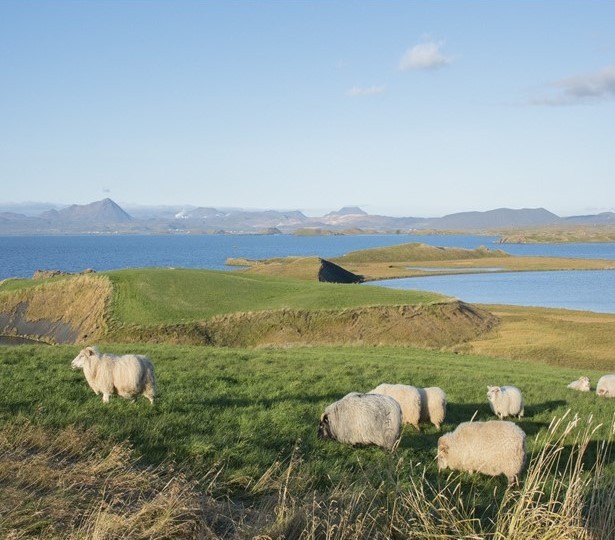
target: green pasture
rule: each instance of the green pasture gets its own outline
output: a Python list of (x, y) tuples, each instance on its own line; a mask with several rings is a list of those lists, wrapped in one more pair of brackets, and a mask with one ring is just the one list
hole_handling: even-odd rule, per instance
[(432, 293), (416, 291), (399, 291), (378, 287), (312, 282), (231, 272), (187, 269), (148, 268), (120, 270), (106, 273), (113, 283), (114, 291), (111, 309), (113, 318), (119, 322), (140, 325), (187, 322), (207, 319), (217, 315), (238, 312), (273, 310), (285, 308), (316, 310), (323, 309), (340, 309), (372, 305), (416, 304), (441, 300), (443, 296)]
[[(368, 391), (381, 382), (398, 382), (422, 386), (440, 386), (448, 393), (448, 413), (442, 432), (452, 431), (458, 423), (472, 419), (483, 420), (492, 418), (485, 397), (488, 384), (513, 384), (522, 389), (526, 401), (525, 418), (516, 421), (528, 435), (528, 452), (537, 450), (536, 435), (547, 429), (553, 417), (578, 414), (582, 424), (592, 415), (594, 425), (603, 424), (593, 435), (594, 444), (607, 439), (612, 430), (615, 400), (600, 399), (593, 393), (579, 393), (566, 389), (566, 384), (585, 373), (594, 385), (600, 373), (485, 357), (400, 348), (361, 348), (223, 349), (206, 347), (109, 345), (102, 350), (117, 353), (132, 352), (149, 355), (156, 367), (160, 397), (153, 408), (143, 397), (133, 403), (114, 396), (107, 407), (88, 387), (82, 372), (70, 370), (70, 362), (80, 348), (76, 346), (34, 346), (0, 347), (0, 426), (28, 421), (53, 430), (71, 426), (96, 429), (104, 440), (128, 441), (146, 465), (174, 461), (197, 479), (217, 466), (222, 470), (220, 478), (234, 493), (249, 493), (274, 463), (287, 461), (293, 452), (299, 456), (306, 489), (324, 490), (343, 482), (377, 482), (393, 470), (403, 482), (425, 471), (437, 479), (436, 446), (440, 433), (428, 425), (419, 433), (406, 426), (399, 448), (392, 455), (375, 447), (356, 448), (316, 438), (319, 418), (325, 406), (351, 391)], [(504, 486), (505, 478), (491, 479), (477, 476), (467, 480), (480, 486)]]

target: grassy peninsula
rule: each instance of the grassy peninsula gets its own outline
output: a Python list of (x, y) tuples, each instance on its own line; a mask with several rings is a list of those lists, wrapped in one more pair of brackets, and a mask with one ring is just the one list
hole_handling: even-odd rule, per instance
[(516, 243), (607, 243), (615, 242), (615, 225), (593, 225), (591, 226), (555, 226), (530, 229), (503, 231), (496, 233), (501, 236), (501, 244)]
[[(421, 243), (411, 243), (386, 247), (362, 250), (329, 259), (334, 263), (369, 280), (388, 279), (429, 275), (431, 267), (440, 270), (438, 274), (479, 271), (483, 268), (495, 268), (502, 271), (592, 270), (601, 269), (611, 269), (615, 267), (615, 260), (562, 258), (554, 257), (529, 257), (513, 256), (502, 250), (483, 247), (472, 249), (436, 247)], [(315, 279), (317, 272), (317, 257), (289, 257), (261, 260), (229, 259), (226, 264), (246, 267), (245, 272), (262, 275), (290, 276), (305, 279)]]
[[(252, 275), (243, 273), (200, 270), (150, 268), (123, 270), (85, 276), (67, 276), (36, 280), (11, 280), (0, 286), (0, 321), (11, 321), (13, 335), (32, 337), (48, 343), (119, 342), (191, 344), (226, 346), (301, 345), (321, 344), (451, 346), (474, 338), (497, 323), (497, 319), (488, 312), (436, 294), (417, 291), (397, 291), (384, 288)], [(382, 321), (387, 321), (384, 331)]]

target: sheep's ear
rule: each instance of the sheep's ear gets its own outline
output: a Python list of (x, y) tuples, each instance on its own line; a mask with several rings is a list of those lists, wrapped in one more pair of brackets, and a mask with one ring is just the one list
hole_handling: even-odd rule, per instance
[(438, 443), (438, 452), (443, 453), (447, 451), (449, 447), (447, 442), (444, 440), (440, 440)]
[(89, 356), (95, 356), (96, 354), (96, 352), (93, 347), (86, 347), (85, 351), (88, 357)]
[(327, 415), (326, 413), (321, 416), (321, 423), (323, 423), (328, 424), (329, 422), (328, 413)]

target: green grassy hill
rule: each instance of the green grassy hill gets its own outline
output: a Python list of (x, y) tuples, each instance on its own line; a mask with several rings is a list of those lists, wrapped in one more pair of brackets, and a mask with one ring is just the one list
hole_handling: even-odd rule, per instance
[(8, 335), (29, 337), (51, 343), (133, 342), (199, 344), (230, 346), (245, 346), (303, 344), (392, 344), (436, 347), (451, 346), (475, 337), (494, 326), (498, 320), (487, 312), (429, 292), (396, 290), (377, 287), (329, 283), (297, 279), (203, 270), (148, 268), (123, 270), (94, 274), (37, 280), (12, 280), (0, 286), (0, 328)]
[(394, 262), (411, 261), (415, 262), (426, 261), (440, 261), (476, 259), (499, 257), (511, 257), (506, 251), (489, 249), (483, 246), (475, 249), (469, 249), (446, 247), (437, 247), (422, 243), (409, 243), (392, 246), (355, 251), (333, 259), (337, 263), (342, 265), (349, 263)]
[(113, 284), (112, 310), (114, 318), (125, 323), (151, 324), (184, 322), (208, 319), (214, 316), (232, 313), (281, 309), (285, 308), (311, 310), (343, 309), (365, 306), (415, 304), (444, 300), (442, 296), (434, 293), (415, 291), (396, 291), (386, 288), (322, 283), (254, 275), (233, 272), (181, 269), (132, 269), (106, 273)]

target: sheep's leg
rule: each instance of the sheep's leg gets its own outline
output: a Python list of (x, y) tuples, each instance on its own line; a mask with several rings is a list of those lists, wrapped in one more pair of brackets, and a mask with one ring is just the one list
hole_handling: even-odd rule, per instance
[(110, 394), (106, 393), (103, 393), (103, 402), (105, 403), (109, 403)]

